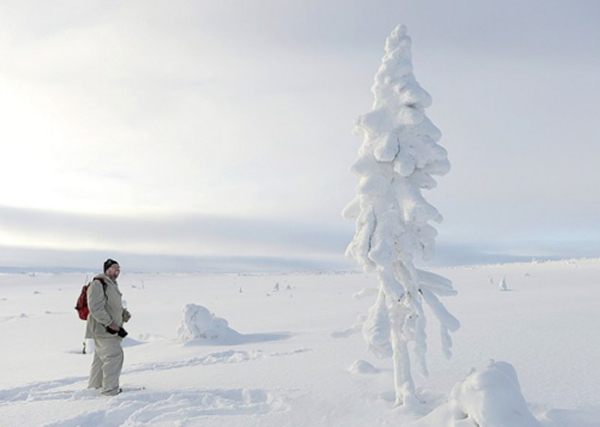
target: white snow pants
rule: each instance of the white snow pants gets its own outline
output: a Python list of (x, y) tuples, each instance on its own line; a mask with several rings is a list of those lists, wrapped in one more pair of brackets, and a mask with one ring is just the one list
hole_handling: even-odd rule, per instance
[(119, 390), (119, 379), (123, 364), (124, 358), (124, 354), (121, 345), (121, 338), (115, 337), (109, 338), (94, 338), (95, 351), (88, 384), (88, 388), (92, 388), (101, 389), (101, 393), (108, 395), (118, 394)]

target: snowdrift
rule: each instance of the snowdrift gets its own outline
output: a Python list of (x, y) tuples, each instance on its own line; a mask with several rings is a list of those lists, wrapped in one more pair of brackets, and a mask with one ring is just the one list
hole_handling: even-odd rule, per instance
[(523, 396), (515, 368), (510, 363), (491, 361), (488, 367), (480, 372), (472, 371), (465, 380), (456, 384), (453, 388), (446, 403), (440, 406), (426, 417), (409, 425), (413, 427), (481, 427), (537, 427), (542, 426), (531, 413)]

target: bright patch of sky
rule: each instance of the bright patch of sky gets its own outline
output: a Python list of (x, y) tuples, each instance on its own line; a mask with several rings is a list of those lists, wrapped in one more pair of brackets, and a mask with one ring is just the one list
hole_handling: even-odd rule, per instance
[[(373, 100), (370, 88), (382, 56), (384, 39), (397, 24), (405, 23), (413, 40), (414, 75), (434, 99), (426, 114), (443, 133), (441, 143), (448, 151), (453, 168), (426, 197), (446, 218), (439, 228), (440, 259), (456, 258), (454, 251), (470, 247), (461, 260), (483, 253), (525, 256), (600, 256), (600, 176), (595, 105), (600, 95), (600, 5), (594, 1), (380, 1), (241, 1), (134, 1), (122, 3), (26, 0), (0, 4), (0, 48), (4, 58), (0, 65), (0, 181), (0, 245), (10, 254), (10, 247), (197, 257), (222, 256), (254, 256), (322, 260), (342, 259), (344, 246), (351, 240), (353, 225), (341, 219), (340, 211), (355, 193), (356, 178), (348, 172), (361, 141), (351, 134), (354, 118), (369, 111)], [(1, 264), (36, 265), (25, 256)]]

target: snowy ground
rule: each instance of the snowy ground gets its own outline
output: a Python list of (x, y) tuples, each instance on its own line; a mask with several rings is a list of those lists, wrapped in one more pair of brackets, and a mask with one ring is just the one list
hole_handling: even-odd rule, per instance
[[(600, 309), (600, 259), (565, 262), (468, 267), (435, 270), (452, 280), (460, 295), (443, 299), (447, 307), (463, 324), (454, 337), (454, 357), (449, 361), (443, 358), (435, 319), (429, 313), (428, 344), (429, 378), (414, 377), (422, 389), (420, 413), (394, 407), (391, 362), (370, 356), (356, 325), (367, 311), (374, 295), (359, 299), (351, 297), (365, 287), (376, 285), (374, 276), (359, 274), (282, 275), (122, 275), (119, 281), (133, 318), (127, 326), (131, 336), (125, 342), (126, 360), (121, 382), (126, 392), (110, 399), (85, 389), (91, 356), (80, 354), (84, 325), (72, 308), (86, 275), (0, 275), (0, 426), (108, 427), (113, 426), (363, 426), (403, 426), (415, 421), (420, 425), (475, 426), (472, 419), (442, 422), (443, 416), (431, 418), (442, 410), (453, 386), (466, 378), (473, 366), (480, 373), (492, 359), (510, 363), (516, 370), (524, 399), (542, 426), (600, 427)], [(214, 342), (193, 341), (186, 343), (176, 340), (184, 305), (199, 304), (227, 321), (234, 332)], [(504, 276), (508, 290), (501, 293), (499, 285)], [(487, 402), (500, 411), (505, 402)], [(423, 417), (437, 407), (429, 419)]]

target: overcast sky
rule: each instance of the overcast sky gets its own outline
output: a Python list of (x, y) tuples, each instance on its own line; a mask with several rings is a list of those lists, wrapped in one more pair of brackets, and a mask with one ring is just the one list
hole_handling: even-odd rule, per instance
[(406, 24), (413, 41), (414, 76), (435, 100), (426, 113), (443, 133), (441, 143), (448, 151), (453, 168), (426, 197), (446, 218), (438, 227), (438, 263), (462, 263), (554, 257), (600, 256), (600, 159), (598, 103), (600, 96), (600, 3), (595, 0), (470, 1), (273, 0), (151, 1), (11, 0), (0, 2), (0, 267), (58, 267), (97, 268), (107, 256), (119, 257), (130, 269), (227, 271), (354, 268), (342, 255), (353, 234), (353, 224), (341, 219), (341, 211), (355, 194), (356, 178), (348, 171), (362, 141), (351, 133), (354, 119), (370, 110), (373, 99), (370, 87), (382, 57), (385, 38), (397, 24)]

